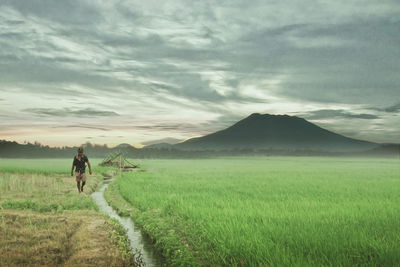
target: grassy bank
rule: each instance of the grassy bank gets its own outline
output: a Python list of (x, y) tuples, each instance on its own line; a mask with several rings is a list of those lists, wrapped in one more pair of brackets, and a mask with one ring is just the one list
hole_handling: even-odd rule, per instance
[(0, 266), (46, 266), (50, 265), (79, 266), (129, 266), (133, 264), (130, 249), (126, 243), (124, 230), (114, 221), (103, 216), (97, 211), (97, 207), (90, 196), (103, 178), (101, 174), (106, 169), (98, 167), (93, 167), (94, 175), (88, 175), (88, 180), (83, 193), (79, 195), (76, 185), (75, 178), (70, 176), (70, 171), (72, 160), (67, 159), (4, 160), (0, 159)]
[[(156, 245), (172, 263), (188, 265), (241, 265), (248, 266), (269, 265), (273, 266), (314, 265), (350, 266), (355, 265), (392, 266), (400, 263), (400, 193), (400, 166), (398, 160), (377, 159), (299, 157), (257, 157), (196, 160), (148, 160), (141, 165), (149, 172), (127, 173), (110, 188), (114, 193), (107, 195), (114, 205), (121, 205), (121, 212), (129, 212), (156, 241)], [(115, 198), (115, 192), (119, 192), (124, 199)]]

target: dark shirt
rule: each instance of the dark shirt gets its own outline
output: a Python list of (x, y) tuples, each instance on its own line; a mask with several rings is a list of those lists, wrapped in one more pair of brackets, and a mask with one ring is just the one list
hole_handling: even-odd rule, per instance
[(81, 173), (85, 173), (86, 164), (84, 163), (88, 162), (88, 159), (86, 155), (82, 155), (81, 160), (78, 160), (77, 156), (74, 156), (73, 165), (76, 166), (76, 170), (74, 171)]

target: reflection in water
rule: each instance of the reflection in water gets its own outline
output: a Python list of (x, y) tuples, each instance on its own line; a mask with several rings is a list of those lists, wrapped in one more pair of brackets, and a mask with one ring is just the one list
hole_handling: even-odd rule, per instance
[(123, 217), (119, 216), (113, 208), (109, 206), (104, 197), (104, 192), (107, 187), (109, 182), (114, 180), (110, 179), (108, 180), (104, 180), (103, 184), (99, 191), (92, 193), (91, 196), (99, 207), (100, 211), (109, 216), (118, 220), (123, 227), (127, 230), (127, 234), (130, 241), (130, 245), (133, 253), (137, 250), (141, 251), (143, 261), (146, 266), (162, 266), (163, 262), (161, 258), (157, 255), (151, 243), (144, 238), (139, 230), (135, 230), (134, 224), (130, 217)]

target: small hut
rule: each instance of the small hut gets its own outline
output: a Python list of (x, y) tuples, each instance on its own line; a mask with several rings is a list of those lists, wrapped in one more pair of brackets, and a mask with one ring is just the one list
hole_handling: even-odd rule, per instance
[(99, 165), (101, 166), (105, 166), (114, 167), (118, 168), (123, 171), (131, 171), (134, 169), (138, 168), (138, 165), (136, 165), (128, 161), (121, 151), (116, 153), (112, 153), (107, 156)]

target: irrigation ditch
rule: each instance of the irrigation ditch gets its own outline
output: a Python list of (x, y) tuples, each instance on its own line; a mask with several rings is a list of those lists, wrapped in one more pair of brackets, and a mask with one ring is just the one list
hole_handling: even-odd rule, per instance
[(107, 202), (104, 196), (104, 192), (112, 181), (116, 180), (111, 177), (105, 177), (101, 185), (99, 190), (91, 194), (91, 198), (92, 197), (102, 213), (108, 216), (117, 220), (124, 228), (127, 232), (127, 234), (130, 244), (131, 250), (133, 255), (141, 254), (141, 261), (144, 266), (164, 266), (165, 262), (161, 256), (157, 252), (150, 240), (140, 231), (139, 227), (135, 227), (133, 220), (128, 216), (128, 217), (118, 215), (115, 209), (110, 206)]

